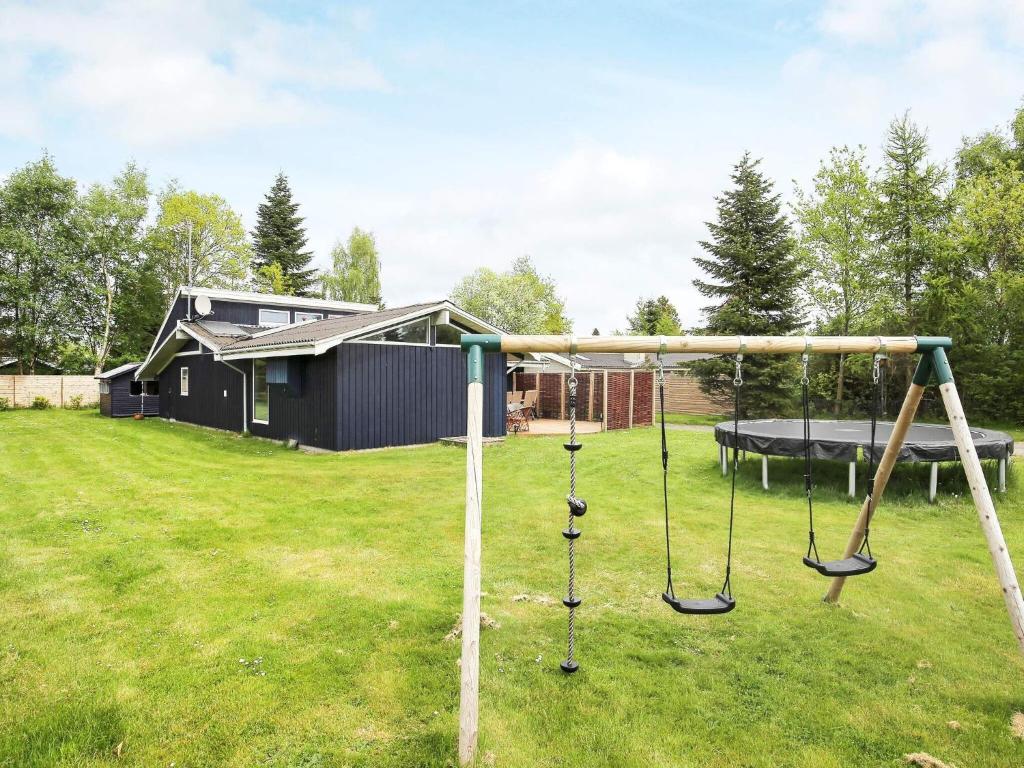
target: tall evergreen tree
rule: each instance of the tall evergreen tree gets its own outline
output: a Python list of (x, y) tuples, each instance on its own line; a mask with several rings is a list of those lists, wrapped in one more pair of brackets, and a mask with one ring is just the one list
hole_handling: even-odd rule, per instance
[(279, 173), (264, 202), (258, 208), (256, 227), (253, 231), (254, 269), (257, 274), (261, 274), (273, 264), (279, 264), (283, 282), (292, 294), (304, 296), (314, 292), (317, 281), (316, 271), (308, 268), (313, 252), (304, 249), (307, 243), (302, 217), (298, 215), (298, 203), (294, 202), (287, 178), (283, 173)]
[[(707, 223), (712, 239), (700, 243), (708, 255), (694, 260), (711, 280), (694, 280), (694, 286), (714, 303), (704, 308), (707, 333), (718, 335), (787, 335), (799, 329), (804, 323), (799, 303), (799, 284), (803, 277), (789, 223), (780, 210), (780, 196), (773, 193), (773, 184), (759, 169), (760, 160), (753, 160), (748, 151), (734, 168), (731, 177), (734, 186), (717, 197), (717, 221)], [(741, 417), (783, 415), (792, 410), (798, 373), (794, 359), (764, 354), (744, 359), (744, 382), (741, 400)], [(724, 402), (731, 398), (733, 363), (730, 356), (695, 363), (694, 368), (704, 391)]]

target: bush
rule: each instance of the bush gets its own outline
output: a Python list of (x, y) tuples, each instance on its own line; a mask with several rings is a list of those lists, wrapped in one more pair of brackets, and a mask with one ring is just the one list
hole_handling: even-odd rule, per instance
[(47, 409), (51, 407), (49, 400), (43, 396), (37, 396), (32, 400), (31, 408), (39, 410)]
[(5, 411), (11, 409), (11, 401), (7, 398), (0, 398), (0, 411)]
[(76, 395), (71, 397), (67, 400), (65, 404), (65, 408), (71, 410), (78, 410), (82, 409), (83, 405), (83, 395)]

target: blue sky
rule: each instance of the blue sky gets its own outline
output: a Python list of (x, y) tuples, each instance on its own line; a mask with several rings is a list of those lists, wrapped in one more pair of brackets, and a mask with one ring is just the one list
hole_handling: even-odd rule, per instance
[(459, 278), (482, 264), (500, 269), (524, 252), (557, 281), (579, 332), (621, 328), (637, 297), (664, 293), (677, 303), (687, 325), (699, 322), (701, 301), (689, 284), (696, 273), (692, 261), (732, 164), (749, 148), (788, 197), (796, 180), (805, 184), (832, 144), (864, 144), (876, 162), (886, 123), (906, 109), (929, 130), (937, 160), (950, 156), (962, 138), (1005, 123), (1024, 96), (1024, 0), (829, 0), (825, 2), (450, 3), (366, 4), (246, 2), (242, 0), (26, 3), (4, 0), (0, 13), (0, 174), (50, 151), (63, 171), (86, 183), (107, 180), (130, 158), (148, 169), (157, 187), (170, 180), (227, 198), (251, 228), (256, 207), (278, 170), (288, 173), (321, 266), (333, 242), (357, 225), (375, 231), (382, 255), (385, 298), (392, 306), (446, 295)]

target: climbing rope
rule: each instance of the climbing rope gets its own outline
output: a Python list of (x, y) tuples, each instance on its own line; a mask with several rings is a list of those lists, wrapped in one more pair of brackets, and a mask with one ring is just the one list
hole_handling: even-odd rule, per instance
[(576, 496), (576, 453), (582, 448), (582, 444), (578, 443), (576, 437), (577, 380), (576, 374), (577, 357), (574, 351), (571, 357), (571, 372), (568, 382), (568, 407), (570, 434), (569, 442), (562, 446), (569, 452), (570, 478), (567, 500), (569, 513), (568, 528), (561, 533), (568, 541), (568, 592), (562, 603), (569, 609), (568, 622), (568, 639), (567, 656), (560, 666), (567, 673), (574, 673), (578, 668), (578, 663), (575, 659), (575, 612), (582, 601), (575, 593), (575, 544), (581, 533), (575, 526), (575, 519), (584, 515), (587, 508), (586, 502)]

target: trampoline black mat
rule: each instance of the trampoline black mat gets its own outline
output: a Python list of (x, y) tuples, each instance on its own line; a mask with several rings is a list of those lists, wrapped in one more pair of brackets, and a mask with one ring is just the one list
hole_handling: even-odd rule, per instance
[[(795, 457), (804, 455), (803, 422), (799, 419), (740, 420), (738, 448), (758, 454)], [(846, 461), (855, 461), (858, 447), (863, 449), (866, 457), (870, 442), (870, 422), (813, 420), (811, 424), (811, 453), (813, 458)], [(945, 425), (915, 424), (910, 428), (898, 457), (898, 461), (921, 462), (951, 461), (960, 459), (951, 428)], [(994, 430), (972, 428), (971, 432), (979, 459), (1004, 459), (1013, 453), (1013, 439), (1009, 434)], [(880, 460), (893, 426), (893, 422), (877, 422), (875, 460)], [(733, 447), (733, 422), (720, 422), (715, 427), (715, 439), (720, 445)]]

